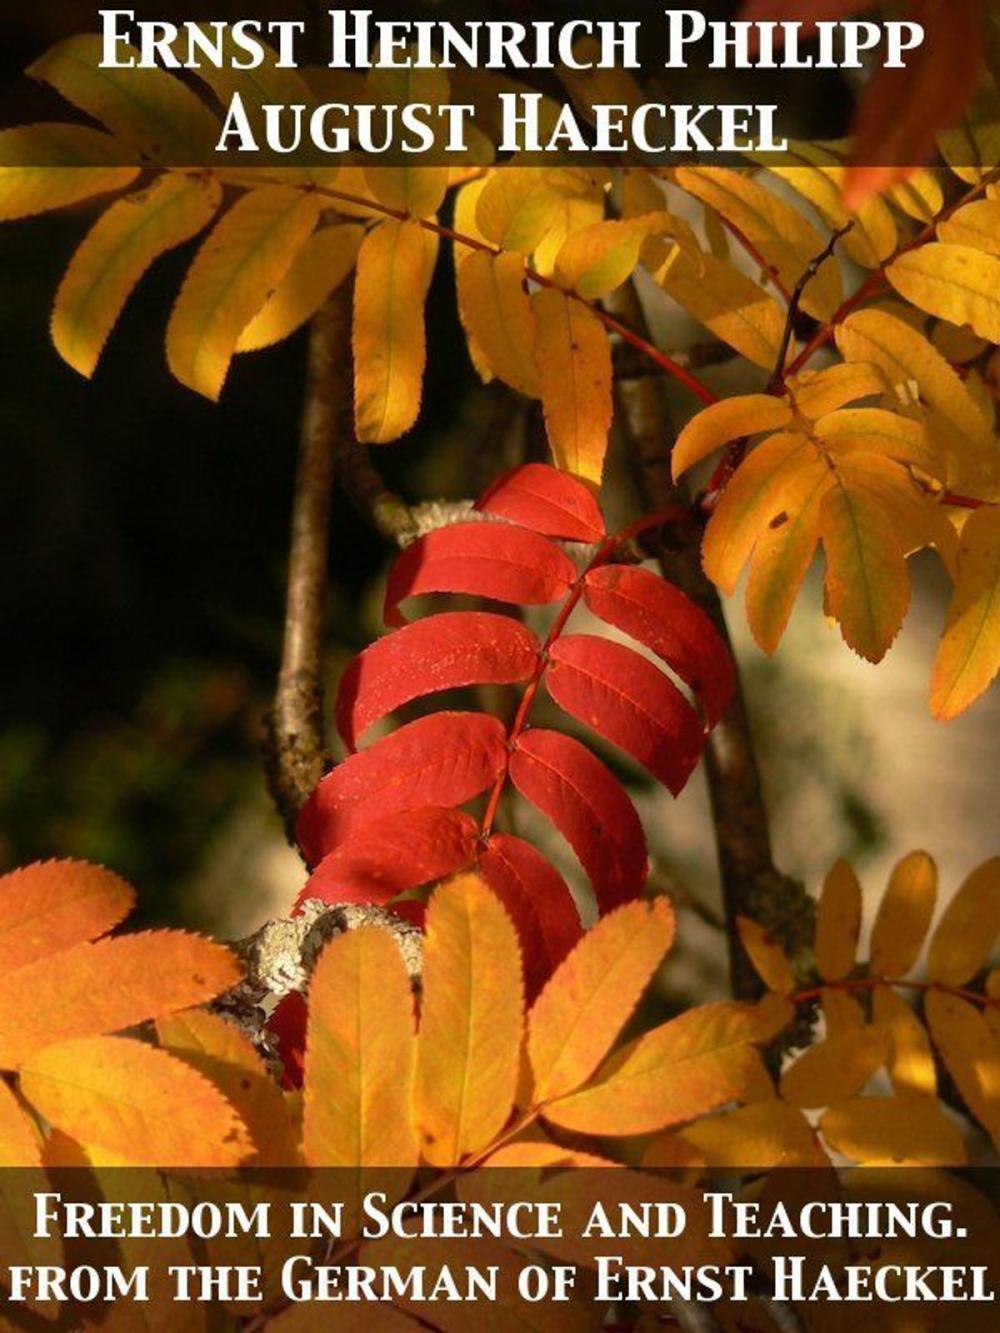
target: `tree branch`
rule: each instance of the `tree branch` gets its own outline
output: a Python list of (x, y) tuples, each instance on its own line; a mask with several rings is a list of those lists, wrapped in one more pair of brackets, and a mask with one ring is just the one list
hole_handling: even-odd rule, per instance
[[(742, 690), (739, 684), (731, 708), (710, 736), (705, 757), (729, 951), (731, 988), (738, 999), (759, 996), (762, 987), (740, 943), (736, 926), (738, 915), (749, 915), (777, 933), (793, 954), (811, 939), (813, 906), (802, 885), (776, 871), (755, 749)], [(660, 510), (675, 504), (689, 504), (689, 497), (673, 483), (669, 469), (673, 434), (662, 379), (635, 374), (635, 363), (624, 343), (616, 349), (616, 425), (631, 457), (644, 509)], [(702, 571), (700, 558), (701, 526), (693, 517), (687, 527), (658, 532), (653, 549), (664, 574), (685, 591), (710, 617), (731, 651), (731, 645), (718, 593)], [(644, 328), (644, 314), (631, 284), (615, 292), (615, 301), (631, 328)]]
[(331, 505), (336, 441), (353, 435), (351, 422), (350, 291), (345, 287), (336, 292), (314, 317), (310, 327), (305, 390), (300, 428), (298, 464), (294, 489), (282, 658), (273, 705), (267, 719), (266, 751), (268, 784), (293, 845), (297, 814), (330, 763), (324, 734), (321, 668)]

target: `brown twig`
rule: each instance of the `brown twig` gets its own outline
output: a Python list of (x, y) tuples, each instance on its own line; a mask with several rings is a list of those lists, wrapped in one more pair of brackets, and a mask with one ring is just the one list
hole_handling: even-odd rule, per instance
[(321, 667), (331, 502), (336, 441), (352, 433), (349, 347), (350, 327), (350, 294), (341, 289), (319, 310), (310, 327), (305, 391), (300, 426), (299, 457), (294, 489), (282, 658), (272, 709), (267, 718), (267, 769), (269, 786), (291, 842), (295, 843), (295, 823), (300, 809), (330, 763), (324, 735)]
[[(743, 695), (739, 686), (729, 711), (710, 736), (705, 757), (729, 951), (731, 988), (737, 999), (760, 995), (760, 984), (739, 939), (735, 921), (739, 915), (751, 915), (776, 929), (793, 952), (811, 937), (812, 904), (801, 885), (777, 872), (773, 860), (768, 822), (753, 739)], [(662, 380), (637, 374), (625, 347), (616, 348), (616, 423), (633, 464), (643, 507), (652, 511), (689, 503), (689, 498), (672, 482), (669, 463), (673, 437)], [(702, 570), (700, 560), (701, 527), (693, 517), (686, 528), (670, 528), (671, 542), (665, 543), (660, 532), (654, 549), (665, 576), (682, 588), (710, 617), (727, 644), (731, 646), (719, 595)], [(633, 287), (629, 285), (616, 292), (615, 301), (632, 328), (644, 327), (644, 314)]]

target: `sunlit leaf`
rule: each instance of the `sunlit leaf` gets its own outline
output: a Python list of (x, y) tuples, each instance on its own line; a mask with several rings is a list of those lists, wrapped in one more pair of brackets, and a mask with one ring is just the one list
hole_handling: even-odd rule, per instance
[(931, 980), (952, 986), (962, 986), (987, 963), (1000, 933), (1000, 857), (995, 857), (979, 866), (969, 874), (947, 907), (931, 939), (927, 964), (928, 975)]
[(485, 1146), (504, 1127), (512, 1109), (518, 1076), (523, 1024), (523, 979), (516, 932), (500, 901), (476, 875), (464, 875), (436, 890), (427, 913), (423, 974), (423, 998), (418, 1042), (414, 1110), (423, 1157), (435, 1165), (450, 1166)]
[(849, 864), (839, 859), (826, 876), (818, 909), (815, 942), (815, 953), (817, 969), (824, 980), (833, 981), (846, 977), (853, 969), (861, 920), (862, 892), (857, 877)]
[(167, 331), (167, 357), (171, 371), (185, 385), (213, 400), (218, 399), (241, 333), (286, 274), (297, 253), (315, 227), (319, 208), (314, 198), (288, 186), (264, 186), (246, 193), (227, 211), (202, 244), (189, 271), (173, 309)]
[(359, 440), (385, 444), (411, 428), (419, 412), (426, 354), (424, 308), (428, 277), (426, 244), (419, 223), (386, 221), (367, 235), (359, 251), (355, 289), (353, 345), (355, 362), (355, 424)]
[(119, 1037), (84, 1037), (43, 1048), (21, 1070), (21, 1090), (47, 1121), (84, 1146), (113, 1154), (122, 1161), (139, 1165), (155, 1163), (161, 1168), (237, 1166), (253, 1152), (248, 1133), (222, 1094), (204, 1077), (182, 1061), (138, 1041)]
[(593, 1074), (629, 1017), (671, 943), (674, 931), (674, 916), (669, 904), (663, 897), (650, 902), (629, 903), (601, 919), (560, 966), (536, 1002), (529, 1017), (528, 1048), (534, 1079), (534, 1097), (543, 1103), (576, 1090)]
[(144, 192), (129, 195), (112, 205), (98, 220), (74, 255), (58, 289), (51, 327), (53, 341), (61, 356), (84, 376), (92, 375), (106, 340), (136, 284), (157, 257), (194, 236), (211, 222), (223, 198), (217, 182), (165, 173)]

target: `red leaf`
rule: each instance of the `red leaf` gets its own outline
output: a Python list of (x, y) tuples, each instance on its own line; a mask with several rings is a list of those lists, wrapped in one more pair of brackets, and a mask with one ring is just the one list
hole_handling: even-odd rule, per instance
[(389, 575), (384, 608), (384, 623), (391, 625), (405, 624), (397, 605), (407, 597), (423, 593), (440, 592), (472, 594), (518, 605), (546, 604), (564, 598), (578, 575), (572, 560), (549, 539), (524, 528), (481, 522), (452, 524), (434, 531), (410, 544), (397, 559)]
[(936, 135), (955, 126), (976, 89), (983, 64), (984, 40), (983, 8), (977, 0), (914, 0), (909, 16), (924, 25), (924, 44), (906, 54), (903, 68), (880, 68), (862, 99), (852, 127), (853, 146), (852, 161), (844, 180), (843, 195), (847, 206), (857, 208), (867, 197), (906, 178), (933, 155)]
[(522, 950), (527, 998), (532, 1000), (558, 965), (582, 935), (579, 913), (568, 886), (556, 870), (534, 847), (520, 839), (506, 834), (494, 834), (479, 861), (479, 871), (504, 905), (517, 928)]
[(551, 537), (590, 543), (601, 542), (605, 535), (605, 526), (598, 502), (592, 491), (578, 478), (542, 463), (531, 463), (515, 469), (496, 480), (475, 505), (478, 510), (503, 517), (526, 528)]
[(296, 906), (313, 897), (331, 903), (351, 902), (384, 904), (403, 892), (437, 880), (466, 867), (475, 859), (479, 825), (467, 814), (457, 810), (429, 807), (395, 814), (365, 824), (320, 863), (300, 893)]
[(532, 729), (521, 736), (510, 761), (510, 779), (518, 791), (550, 819), (571, 845), (592, 883), (601, 914), (640, 894), (648, 872), (644, 834), (637, 814), (622, 786), (600, 760), (575, 739), (544, 729)]
[(510, 617), (486, 612), (453, 612), (440, 614), (405, 627), (375, 642), (351, 661), (340, 682), (337, 709), (337, 726), (347, 746), (353, 750), (357, 739), (370, 725), (413, 699), (445, 689), (474, 684), (512, 684), (529, 679), (538, 663), (539, 644), (535, 633)]
[(682, 789), (699, 759), (705, 738), (697, 714), (669, 679), (653, 664), (628, 647), (587, 635), (571, 635), (557, 640), (550, 649), (546, 684), (552, 698), (566, 711), (624, 749), (667, 786), (675, 796)]
[(297, 991), (291, 991), (281, 999), (267, 1021), (266, 1028), (276, 1041), (278, 1054), (283, 1066), (283, 1083), (286, 1088), (293, 1089), (301, 1087), (303, 1079), (307, 1007), (303, 996)]
[(735, 686), (735, 670), (729, 652), (707, 615), (676, 587), (646, 569), (613, 564), (592, 569), (585, 578), (584, 599), (592, 613), (648, 647), (669, 665), (698, 697), (710, 726), (716, 724), (730, 703)]
[(297, 838), (309, 865), (315, 864), (371, 819), (430, 805), (458, 807), (487, 788), (504, 769), (507, 757), (505, 728), (497, 718), (470, 712), (442, 712), (414, 721), (343, 761), (321, 781), (299, 815)]

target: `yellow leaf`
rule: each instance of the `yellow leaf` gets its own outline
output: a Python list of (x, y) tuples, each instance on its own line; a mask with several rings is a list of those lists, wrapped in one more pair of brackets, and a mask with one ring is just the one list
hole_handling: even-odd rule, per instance
[(672, 472), (675, 480), (696, 463), (735, 439), (779, 429), (790, 422), (792, 413), (786, 399), (764, 394), (747, 394), (725, 399), (701, 410), (688, 422), (678, 437), (671, 454)]
[(795, 978), (791, 963), (781, 946), (756, 922), (744, 916), (738, 916), (737, 925), (740, 940), (756, 971), (769, 990), (781, 995), (788, 995), (794, 990)]
[(900, 860), (891, 873), (888, 886), (879, 906), (872, 932), (870, 950), (872, 973), (877, 976), (903, 978), (916, 963), (933, 916), (937, 895), (937, 868), (932, 858), (926, 852), (916, 851)]
[(827, 1142), (833, 1149), (860, 1164), (871, 1166), (936, 1166), (965, 1164), (966, 1158), (962, 1137), (954, 1124), (948, 1120), (935, 1100), (894, 1097), (866, 1097), (846, 1101), (827, 1109), (820, 1122), (820, 1129)]
[[(11, 1168), (40, 1167), (42, 1162), (41, 1152), (42, 1142), (39, 1130), (6, 1082), (0, 1081), (0, 1170)], [(0, 1211), (4, 1201), (0, 1198)]]
[(130, 164), (128, 150), (109, 136), (84, 126), (59, 123), (45, 123), (0, 131), (0, 220), (13, 220), (73, 204), (97, 195), (124, 188), (139, 175), (140, 167)]
[(655, 237), (682, 235), (687, 238), (690, 225), (660, 208), (651, 212), (618, 220), (599, 221), (570, 231), (556, 255), (555, 273), (559, 283), (589, 300), (598, 299), (610, 293), (627, 280), (635, 269), (646, 242)]
[(862, 891), (855, 872), (847, 862), (841, 859), (836, 862), (826, 876), (818, 908), (815, 941), (816, 969), (825, 981), (841, 980), (850, 973), (854, 966), (862, 911)]
[(283, 340), (309, 320), (353, 269), (364, 234), (363, 228), (355, 225), (338, 225), (319, 229), (301, 247), (283, 280), (271, 294), (264, 305), (239, 335), (235, 350), (241, 352), (256, 350)]
[[(452, 247), (459, 316), (465, 332), (470, 358), (483, 383), (489, 383), (494, 377), (494, 373), (485, 353), (478, 343), (466, 319), (466, 300), (462, 289), (460, 275), (463, 264), (470, 255), (476, 253), (475, 248), (455, 240)], [(455, 192), (453, 207), (453, 227), (457, 235), (467, 237), (491, 249), (492, 245), (480, 232), (476, 223), (476, 211), (479, 197), (486, 185), (487, 178), (483, 177), (469, 182)]]
[(797, 412), (814, 421), (850, 403), (870, 396), (880, 396), (889, 388), (883, 374), (876, 366), (844, 362), (818, 371), (804, 370), (787, 380), (788, 391)]
[(520, 255), (510, 253), (497, 256), (480, 251), (470, 253), (457, 264), (457, 285), (460, 315), (470, 343), (490, 371), (507, 384), (530, 397), (539, 397), (538, 372), (534, 360), (535, 330), (531, 303), (524, 289), (524, 264)]
[(849, 212), (843, 205), (842, 196), (845, 168), (830, 151), (821, 145), (798, 142), (789, 144), (789, 157), (801, 159), (801, 165), (769, 167), (773, 174), (784, 181), (814, 207), (831, 229), (839, 230), (849, 222), (854, 224), (842, 241), (843, 249), (853, 261), (867, 268), (876, 268), (894, 252), (898, 241), (898, 231), (891, 211), (882, 199), (875, 197), (869, 199), (855, 212)]
[(873, 1000), (873, 1020), (888, 1032), (890, 1046), (888, 1069), (894, 1090), (900, 1095), (914, 1095), (937, 1096), (937, 1072), (929, 1039), (923, 1025), (909, 1004), (890, 987), (881, 985), (875, 989)]
[[(261, 60), (252, 68), (247, 68), (246, 54), (237, 43), (229, 24), (217, 25), (198, 23), (197, 27), (221, 53), (220, 64), (204, 59), (192, 73), (209, 88), (222, 106), (228, 108), (236, 96), (240, 97), (251, 124), (263, 123), (266, 105), (302, 106), (304, 119), (310, 115), (317, 102), (303, 71), (279, 67), (277, 52), (257, 36), (261, 49)], [(278, 167), (284, 181), (295, 177), (306, 179), (319, 173), (298, 167)], [(327, 168), (320, 168), (327, 178), (334, 174)], [(226, 148), (232, 153), (232, 140), (227, 139)], [(265, 168), (269, 176), (274, 176), (274, 170)]]
[(785, 318), (776, 301), (756, 283), (731, 265), (708, 254), (702, 255), (699, 262), (679, 248), (657, 276), (658, 283), (666, 293), (715, 335), (753, 363), (770, 371), (775, 368), (784, 330)]
[(958, 578), (942, 639), (936, 655), (931, 682), (931, 712), (939, 719), (951, 719), (967, 708), (989, 687), (1000, 668), (1000, 507), (989, 505), (972, 513), (963, 527), (958, 562)]
[[(949, 430), (979, 448), (984, 468), (993, 462), (996, 447), (989, 424), (959, 377), (922, 333), (885, 311), (873, 309), (855, 312), (838, 326), (835, 334), (838, 349), (847, 361), (873, 364), (882, 370), (890, 384), (904, 400), (910, 395), (911, 386), (915, 385), (923, 402), (939, 417)], [(947, 477), (950, 486), (956, 484), (962, 472), (956, 470)]]
[[(987, 349), (989, 344), (965, 326), (957, 326), (946, 321), (940, 320), (935, 322), (931, 335), (931, 343), (941, 355), (955, 366), (966, 364), (979, 358)], [(983, 406), (977, 398), (981, 411)]]
[(575, 232), (583, 230), (601, 221), (605, 212), (604, 192), (599, 185), (594, 185), (579, 192), (558, 192), (547, 229), (534, 248), (532, 262), (534, 269), (545, 277), (551, 276), (555, 272), (556, 259), (567, 238)]
[(773, 520), (764, 530), (754, 545), (746, 588), (746, 609), (748, 625), (757, 644), (765, 653), (774, 654), (787, 626), (794, 604), (813, 559), (820, 537), (820, 517), (822, 500), (835, 482), (831, 470), (812, 466), (802, 479), (806, 485), (794, 488), (794, 503), (786, 505), (783, 518)]
[[(388, 207), (422, 219), (433, 215), (443, 202), (448, 187), (449, 171), (448, 166), (432, 165), (419, 161), (395, 166), (364, 166), (365, 177), (375, 198)], [(440, 68), (423, 69), (411, 68), (392, 69), (375, 67), (366, 76), (368, 97), (380, 105), (400, 107), (416, 103), (435, 108), (449, 101), (449, 82), (447, 74)], [(439, 150), (444, 148), (443, 136), (437, 136)]]
[(444, 200), (448, 185), (449, 169), (445, 166), (424, 165), (388, 167), (365, 167), (365, 177), (374, 198), (388, 207), (416, 218), (432, 217)]
[(968, 324), (976, 333), (994, 343), (1000, 343), (1000, 257), (967, 246), (938, 242), (923, 245), (902, 254), (886, 268), (886, 278), (903, 297), (921, 309), (959, 325)]
[[(711, 167), (678, 167), (673, 175), (677, 184), (715, 210), (757, 249), (766, 264), (774, 268), (787, 289), (792, 290), (811, 263), (823, 250), (825, 241), (816, 228), (796, 209), (743, 172)], [(817, 319), (826, 320), (836, 311), (843, 297), (838, 262), (831, 256), (822, 265), (802, 293), (801, 307)]]
[(548, 173), (542, 169), (514, 166), (506, 166), (491, 175), (479, 196), (476, 205), (476, 223), (483, 237), (505, 249), (529, 255), (558, 221), (563, 205), (562, 195), (550, 186)]
[(887, 1040), (883, 1029), (869, 1027), (859, 1031), (851, 1030), (829, 1037), (808, 1049), (784, 1071), (780, 1084), (780, 1095), (793, 1105), (809, 1108), (827, 1106), (859, 1094), (869, 1080), (884, 1063), (887, 1055)]
[(601, 480), (612, 413), (611, 384), (611, 356), (607, 335), (599, 320), (587, 306), (551, 288), (534, 292), (531, 302), (537, 328), (536, 354), (547, 433), (556, 466), (598, 484)]
[(801, 1111), (780, 1101), (765, 1101), (699, 1120), (683, 1130), (684, 1141), (696, 1147), (708, 1167), (723, 1169), (766, 1168), (822, 1165), (825, 1160), (811, 1127)]
[(990, 1134), (996, 1146), (1000, 1146), (1000, 1036), (991, 1031), (977, 1007), (955, 996), (933, 991), (926, 996), (925, 1009), (929, 1029), (938, 1052), (967, 1106)]
[(893, 203), (909, 216), (924, 224), (929, 224), (944, 208), (944, 194), (937, 174), (932, 170), (921, 170), (911, 174), (908, 179), (899, 183), (889, 191), (889, 197)]
[(0, 973), (6, 973), (106, 933), (126, 917), (135, 905), (135, 891), (121, 878), (100, 866), (73, 860), (50, 860), (23, 867), (0, 877)]
[(742, 1096), (748, 1085), (756, 1082), (761, 1060), (753, 1044), (760, 1039), (760, 1015), (754, 1006), (719, 1003), (699, 1006), (637, 1038), (608, 1059), (591, 1083), (561, 1099), (547, 1102), (543, 1111), (545, 1119), (566, 1129), (587, 1134), (616, 1136), (648, 1133), (695, 1118)]
[[(69, 101), (105, 126), (122, 142), (159, 162), (175, 166), (202, 166), (212, 158), (221, 128), (215, 117), (191, 90), (178, 79), (159, 68), (101, 68), (102, 40), (97, 34), (83, 34), (66, 39), (50, 49), (26, 71), (33, 77), (47, 82)], [(139, 52), (126, 44), (117, 47), (120, 60), (139, 58)]]
[(420, 225), (413, 221), (402, 223), (389, 220), (368, 233), (359, 252), (355, 288), (353, 342), (355, 369), (355, 425), (359, 441), (386, 444), (411, 428), (419, 412), (426, 352), (424, 316), (427, 276), (427, 252)]
[(926, 971), (930, 980), (950, 986), (962, 986), (987, 964), (1000, 932), (1000, 857), (993, 857), (970, 873), (948, 905), (931, 939)]
[(242, 975), (232, 952), (224, 946), (183, 931), (154, 931), (84, 943), (0, 976), (0, 1013), (18, 1015), (18, 1022), (6, 1024), (0, 1034), (0, 1067), (13, 1068), (23, 1063), (38, 1048), (73, 1037), (114, 1032), (207, 1001), (233, 987)]
[(674, 938), (674, 914), (667, 899), (661, 897), (649, 902), (639, 901), (627, 904), (600, 919), (556, 970), (531, 1010), (528, 1028), (528, 1051), (534, 1076), (536, 1102), (546, 1102), (574, 1091), (589, 1079), (628, 1020)]
[(51, 328), (55, 348), (70, 365), (88, 378), (93, 373), (105, 343), (126, 302), (139, 280), (158, 256), (192, 238), (208, 224), (219, 208), (223, 194), (217, 182), (169, 173), (160, 176), (146, 191), (130, 195), (114, 203), (98, 220), (75, 253), (58, 289)]
[(848, 487), (840, 477), (837, 484), (828, 491), (821, 506), (820, 523), (827, 564), (825, 588), (829, 613), (839, 622), (844, 639), (858, 654), (875, 663), (881, 659), (897, 634), (909, 605), (910, 587), (904, 552), (893, 513), (877, 498), (861, 488)]
[(409, 1167), (416, 1163), (416, 1140), (410, 1112), (415, 1054), (414, 1002), (411, 985), (398, 945), (389, 931), (376, 927), (364, 927), (341, 934), (324, 949), (310, 981), (304, 1080), (303, 1152), (310, 1165), (321, 1167)]
[(777, 526), (795, 512), (802, 500), (829, 471), (805, 435), (796, 433), (780, 433), (771, 436), (757, 446), (741, 464), (727, 485), (707, 527), (703, 538), (702, 559), (706, 574), (727, 594), (732, 593), (757, 540), (773, 525)]
[(317, 224), (318, 206), (316, 199), (290, 187), (269, 186), (249, 191), (229, 209), (203, 242), (187, 275), (171, 315), (167, 332), (167, 356), (171, 371), (182, 383), (213, 400), (218, 400), (240, 334), (287, 273), (297, 253)]
[(942, 242), (976, 248), (994, 256), (1000, 256), (1000, 199), (981, 199), (967, 204), (937, 225), (937, 236)]
[(423, 1157), (433, 1165), (449, 1166), (485, 1147), (505, 1125), (512, 1110), (519, 1073), (524, 1001), (520, 953), (515, 929), (499, 900), (477, 876), (469, 873), (444, 884), (434, 892), (427, 915), (423, 970), (423, 999), (418, 1043), (414, 1110)]
[(296, 1135), (286, 1102), (275, 1080), (250, 1040), (234, 1023), (206, 1009), (192, 1009), (158, 1019), (156, 1024), (159, 1043), (163, 1048), (201, 1073), (220, 1090), (245, 1124), (256, 1150), (249, 1164), (256, 1166), (291, 1167), (300, 1160)]
[(821, 993), (821, 1004), (826, 1036), (832, 1036), (863, 1028), (865, 1024), (864, 1013), (858, 1000), (851, 994), (844, 990), (831, 987), (823, 987)]
[(880, 505), (892, 518), (898, 545), (907, 556), (928, 546), (934, 546), (952, 577), (957, 569), (958, 538), (954, 527), (938, 498), (929, 494), (904, 465), (875, 453), (852, 451), (840, 454), (830, 450), (829, 457), (836, 470), (837, 481), (853, 494), (865, 493), (866, 498)]
[(201, 1075), (178, 1059), (138, 1041), (119, 1037), (85, 1037), (38, 1050), (21, 1071), (21, 1090), (27, 1099), (49, 1123), (85, 1147), (110, 1153), (133, 1165), (172, 1167), (230, 1167), (240, 1164), (253, 1150), (246, 1130), (222, 1094)]
[(946, 480), (946, 462), (930, 444), (924, 423), (892, 412), (874, 408), (857, 408), (836, 411), (822, 417), (815, 423), (814, 432), (837, 455), (858, 452), (874, 453), (907, 464), (912, 464), (931, 476)]

